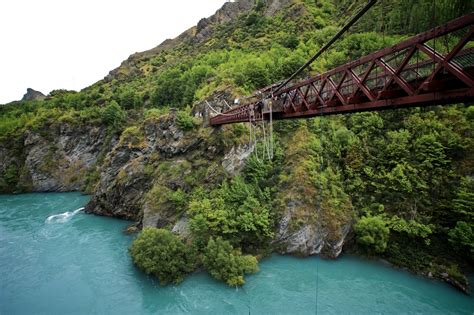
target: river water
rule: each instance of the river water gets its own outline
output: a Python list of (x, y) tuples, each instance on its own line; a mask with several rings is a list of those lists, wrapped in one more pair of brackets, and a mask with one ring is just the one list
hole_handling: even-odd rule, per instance
[(134, 237), (122, 233), (128, 222), (85, 214), (80, 210), (90, 198), (76, 193), (49, 193), (45, 194), (5, 195), (0, 196), (0, 314), (250, 314), (474, 314), (474, 298), (463, 294), (442, 283), (432, 281), (390, 268), (378, 263), (351, 257), (343, 257), (335, 261), (328, 261), (315, 258), (300, 259), (275, 255), (260, 262), (260, 272), (248, 277), (244, 287), (237, 289), (228, 287), (214, 280), (203, 272), (192, 274), (180, 285), (160, 287), (158, 283), (134, 268), (127, 253), (127, 248)]

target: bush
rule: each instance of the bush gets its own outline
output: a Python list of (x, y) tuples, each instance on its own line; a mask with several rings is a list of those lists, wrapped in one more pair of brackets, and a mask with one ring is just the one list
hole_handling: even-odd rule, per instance
[(222, 238), (216, 238), (215, 241), (212, 237), (208, 243), (203, 256), (203, 264), (207, 271), (215, 278), (226, 282), (230, 286), (239, 286), (244, 284), (244, 274), (250, 273), (254, 273), (258, 271), (258, 265), (257, 260), (254, 256), (248, 255), (242, 255), (240, 251), (233, 248), (231, 244), (227, 241), (222, 240)]
[(463, 221), (458, 221), (453, 229), (450, 230), (448, 234), (450, 243), (456, 248), (460, 250), (468, 249), (469, 252), (472, 258), (474, 258), (474, 224), (470, 223), (467, 223)]
[(416, 220), (411, 220), (407, 221), (402, 218), (397, 217), (399, 216), (395, 216), (390, 219), (389, 225), (390, 229), (399, 233), (405, 233), (411, 237), (418, 237), (422, 238), (427, 245), (430, 245), (430, 241), (429, 237), (433, 231), (434, 225), (430, 224), (426, 225), (415, 221)]
[(190, 130), (196, 128), (198, 124), (197, 123), (186, 111), (178, 111), (176, 115), (176, 122), (179, 128), (184, 131)]
[(176, 189), (178, 190), (172, 192), (168, 194), (169, 199), (173, 204), (177, 213), (181, 213), (185, 211), (188, 204), (188, 200), (186, 192), (184, 191), (180, 188)]
[(287, 36), (282, 39), (281, 44), (285, 47), (291, 49), (296, 49), (299, 43), (299, 39), (293, 34), (288, 34)]
[(179, 238), (167, 230), (152, 228), (145, 228), (135, 240), (129, 249), (133, 262), (142, 270), (148, 274), (152, 274), (159, 279), (161, 285), (172, 283), (176, 284), (181, 282), (186, 274), (194, 270), (195, 266), (195, 256), (190, 248), (183, 243)]
[(157, 119), (166, 114), (169, 112), (169, 108), (165, 107), (160, 107), (162, 108), (151, 108), (144, 111), (144, 116), (146, 120), (151, 119)]
[(127, 144), (131, 148), (144, 147), (145, 145), (145, 139), (143, 134), (139, 127), (135, 126), (131, 126), (131, 127), (126, 128), (122, 133), (120, 137), (120, 144), (122, 145)]
[(102, 115), (102, 119), (103, 121), (106, 125), (114, 127), (114, 128), (119, 126), (125, 119), (126, 114), (122, 108), (120, 107), (116, 101), (111, 101), (105, 108)]
[(386, 249), (390, 231), (386, 224), (385, 220), (380, 216), (364, 216), (355, 224), (354, 228), (357, 235), (357, 242), (365, 247), (369, 253), (370, 252), (374, 251), (377, 253), (383, 253)]

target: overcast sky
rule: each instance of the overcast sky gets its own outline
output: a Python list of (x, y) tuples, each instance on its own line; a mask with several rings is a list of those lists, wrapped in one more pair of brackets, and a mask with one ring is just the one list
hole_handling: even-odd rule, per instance
[(226, 2), (225, 0), (172, 0), (168, 1), (150, 0), (0, 0), (0, 104), (21, 99), (29, 86), (46, 94), (55, 89), (68, 89), (79, 90), (94, 83), (107, 75), (109, 71), (119, 66), (121, 62), (133, 53), (150, 49), (156, 46), (166, 39), (175, 37), (190, 27), (196, 25), (201, 18), (210, 16)]

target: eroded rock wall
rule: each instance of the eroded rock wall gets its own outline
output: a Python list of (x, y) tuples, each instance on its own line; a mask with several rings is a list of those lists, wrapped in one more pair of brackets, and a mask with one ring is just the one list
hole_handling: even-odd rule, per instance
[(7, 192), (30, 191), (38, 192), (67, 191), (74, 191), (81, 190), (85, 184), (86, 174), (94, 169), (101, 152), (108, 150), (107, 146), (110, 142), (107, 138), (106, 128), (98, 126), (62, 124), (38, 131), (28, 131), (20, 137), (0, 143), (0, 170), (4, 175), (1, 181), (2, 191)]

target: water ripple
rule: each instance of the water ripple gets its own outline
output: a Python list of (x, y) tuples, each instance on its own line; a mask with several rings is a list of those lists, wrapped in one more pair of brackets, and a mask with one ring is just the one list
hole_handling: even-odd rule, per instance
[(63, 223), (67, 222), (74, 216), (80, 212), (84, 210), (84, 206), (73, 211), (67, 211), (63, 213), (52, 215), (49, 216), (45, 221), (45, 223), (49, 224), (52, 223)]

